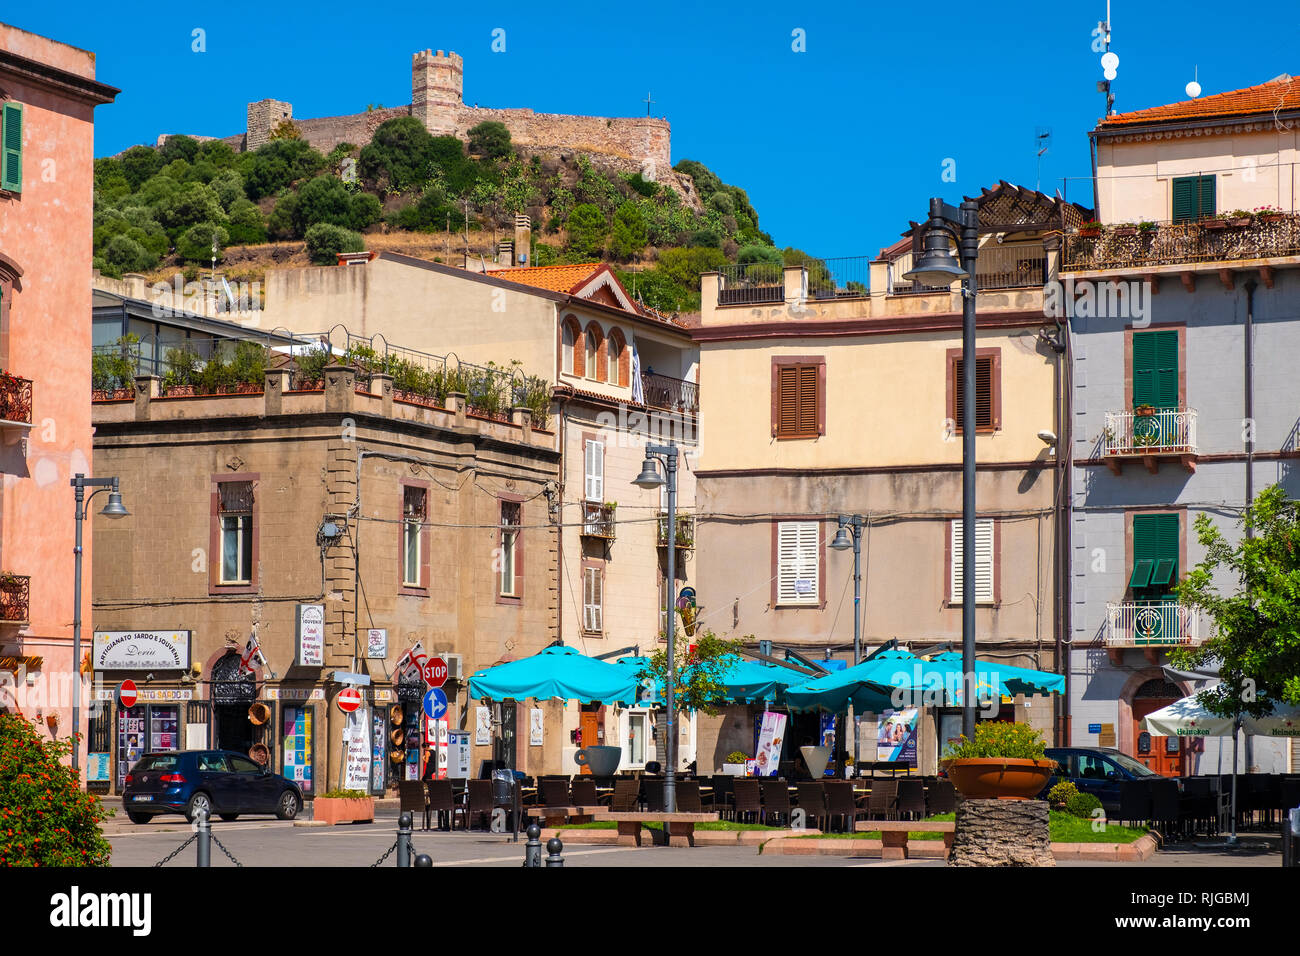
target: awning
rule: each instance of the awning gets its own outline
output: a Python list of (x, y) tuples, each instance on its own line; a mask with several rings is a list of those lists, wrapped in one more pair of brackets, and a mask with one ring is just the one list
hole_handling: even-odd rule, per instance
[(631, 705), (636, 697), (638, 682), (628, 669), (583, 655), (571, 646), (552, 646), (531, 657), (502, 664), (472, 674), (469, 685), (471, 698), (496, 700), (557, 699), (596, 703)]

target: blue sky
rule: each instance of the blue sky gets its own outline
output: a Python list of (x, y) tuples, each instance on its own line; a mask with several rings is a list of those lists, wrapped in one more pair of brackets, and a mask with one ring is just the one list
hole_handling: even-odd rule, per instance
[[(697, 159), (749, 194), (773, 240), (822, 256), (873, 255), (922, 214), (932, 193), (954, 201), (1002, 178), (1031, 187), (1036, 183), (1035, 131), (1043, 126), (1053, 133), (1041, 172), (1044, 192), (1068, 185), (1068, 197), (1090, 205), (1088, 132), (1102, 112), (1100, 55), (1091, 51), (1092, 31), (1105, 14), (1104, 0), (1065, 3), (835, 5), (754, 2), (734, 5), (653, 3), (492, 4), (250, 3), (237, 0), (210, 7), (67, 1), (5, 11), (5, 22), (96, 52), (98, 79), (123, 89), (115, 104), (97, 109), (97, 155), (108, 155), (168, 131), (226, 136), (244, 130), (246, 102), (267, 97), (290, 101), (299, 118), (360, 112), (369, 102), (393, 106), (410, 103), (410, 55), (419, 48), (451, 49), (465, 58), (465, 100), (470, 104), (596, 115), (643, 115), (648, 91), (656, 114), (671, 120), (673, 160)], [(1171, 7), (1114, 0), (1112, 48), (1121, 59), (1114, 87), (1120, 111), (1180, 100), (1196, 66), (1205, 95), (1251, 85), (1300, 68), (1292, 47), (1300, 9), (1281, 3), (1233, 16), (1222, 4), (1187, 0)], [(191, 51), (193, 29), (206, 30), (206, 52)], [(941, 181), (944, 159), (956, 160), (956, 182)], [(505, 30), (505, 53), (491, 52), (494, 29)], [(804, 30), (807, 52), (792, 51), (794, 30)]]

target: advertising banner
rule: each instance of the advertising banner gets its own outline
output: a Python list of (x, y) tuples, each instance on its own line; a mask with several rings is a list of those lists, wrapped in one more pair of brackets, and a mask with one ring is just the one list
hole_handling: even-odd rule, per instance
[(878, 729), (877, 761), (907, 761), (913, 768), (917, 767), (917, 732), (919, 713), (918, 708), (906, 708), (898, 711), (886, 710), (881, 714)]
[(93, 634), (92, 657), (95, 670), (175, 670), (189, 668), (191, 633), (188, 629), (169, 631), (100, 631)]
[(474, 744), (480, 746), (485, 746), (491, 744), (491, 708), (484, 706), (477, 706), (475, 710), (475, 733)]
[(324, 605), (310, 604), (298, 604), (297, 608), (296, 623), (296, 646), (295, 663), (300, 666), (323, 666), (324, 628)]
[(347, 725), (345, 731), (345, 772), (344, 789), (369, 792), (371, 761), (370, 720), (368, 710), (363, 707), (347, 715)]
[(820, 713), (820, 722), (819, 745), (830, 749), (832, 755), (824, 772), (824, 776), (835, 776), (838, 766), (837, 759), (839, 752), (836, 743), (838, 724), (838, 715), (834, 713)]
[(755, 776), (775, 776), (778, 772), (787, 717), (785, 714), (770, 711), (763, 714), (755, 757)]
[(530, 746), (542, 746), (544, 743), (544, 711), (539, 708), (530, 708)]

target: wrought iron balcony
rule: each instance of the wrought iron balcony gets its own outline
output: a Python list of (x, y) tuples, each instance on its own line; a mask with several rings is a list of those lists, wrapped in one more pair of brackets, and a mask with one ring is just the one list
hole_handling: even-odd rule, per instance
[(33, 382), (4, 372), (0, 371), (0, 422), (32, 425)]
[(1107, 647), (1134, 647), (1187, 646), (1199, 644), (1201, 640), (1198, 612), (1194, 609), (1173, 601), (1107, 604), (1108, 628), (1105, 641)]
[(678, 379), (658, 374), (643, 373), (641, 378), (645, 404), (657, 408), (697, 415), (699, 407), (699, 395), (697, 383)]
[(581, 532), (581, 536), (611, 540), (615, 540), (615, 505), (589, 502), (585, 502), (583, 523)]
[(1237, 218), (1222, 217), (1175, 223), (1171, 222), (1111, 226), (1064, 235), (1061, 272), (1120, 269), (1130, 270), (1163, 265), (1241, 260), (1266, 259), (1272, 257), (1300, 255), (1300, 215), (1293, 213), (1259, 213), (1252, 216)]
[(719, 291), (718, 304), (723, 306), (744, 304), (781, 303), (785, 300), (784, 270), (782, 265), (768, 262), (756, 262), (724, 265), (720, 268), (721, 280)]
[(1154, 408), (1147, 411), (1130, 410), (1106, 413), (1102, 442), (1103, 455), (1112, 470), (1118, 472), (1119, 459), (1136, 458), (1145, 460), (1150, 470), (1155, 471), (1155, 460), (1160, 457), (1180, 457), (1188, 467), (1197, 453), (1197, 411), (1190, 408)]
[(27, 624), (30, 619), (30, 576), (6, 573), (0, 573), (0, 622), (8, 624)]
[[(675, 535), (676, 547), (683, 550), (693, 550), (695, 539), (695, 525), (694, 516), (678, 514), (675, 518)], [(668, 519), (666, 514), (659, 514), (657, 528), (657, 543), (659, 547), (666, 547), (668, 539)]]

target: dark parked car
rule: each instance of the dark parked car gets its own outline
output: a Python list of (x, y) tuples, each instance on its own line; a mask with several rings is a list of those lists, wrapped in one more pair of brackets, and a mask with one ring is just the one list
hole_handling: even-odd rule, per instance
[(1072, 782), (1081, 793), (1090, 793), (1098, 798), (1109, 816), (1119, 812), (1121, 783), (1129, 781), (1163, 777), (1133, 758), (1114, 748), (1048, 748), (1045, 756), (1057, 762), (1058, 768), (1039, 798), (1044, 800), (1048, 791), (1060, 781)]
[(279, 819), (292, 820), (302, 808), (303, 796), (297, 785), (236, 751), (202, 750), (148, 754), (135, 764), (124, 780), (123, 807), (132, 823), (147, 823), (153, 815), (180, 813), (192, 820), (199, 809), (228, 821), (246, 813), (274, 813)]

